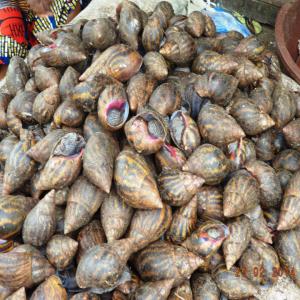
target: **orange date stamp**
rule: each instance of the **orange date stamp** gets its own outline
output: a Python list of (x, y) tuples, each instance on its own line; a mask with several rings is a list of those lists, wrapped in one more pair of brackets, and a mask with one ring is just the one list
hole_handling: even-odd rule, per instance
[(256, 266), (252, 268), (237, 268), (235, 271), (235, 275), (238, 277), (242, 275), (247, 277), (248, 274), (248, 276), (259, 277), (263, 277), (267, 275), (270, 276), (270, 275), (274, 278), (283, 276), (285, 274), (292, 278), (296, 278), (296, 272), (294, 268), (283, 267), (281, 268), (272, 268), (272, 270), (267, 270), (263, 267), (256, 267)]

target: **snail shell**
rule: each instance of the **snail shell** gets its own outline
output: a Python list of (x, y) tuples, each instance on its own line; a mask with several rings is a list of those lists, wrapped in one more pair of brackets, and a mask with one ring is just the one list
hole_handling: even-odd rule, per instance
[(4, 164), (6, 160), (7, 160), (15, 145), (19, 142), (18, 138), (14, 135), (10, 135), (6, 137), (0, 142), (0, 162)]
[(155, 13), (153, 13), (149, 19), (143, 31), (142, 38), (142, 42), (143, 46), (147, 52), (154, 51), (159, 51), (160, 46), (164, 36), (164, 30), (161, 23), (161, 14)]
[(187, 280), (182, 283), (182, 284), (175, 288), (171, 290), (171, 292), (168, 298), (168, 300), (179, 300), (183, 299), (188, 300), (193, 300), (193, 295), (191, 287), (190, 282), (191, 281)]
[(249, 58), (249, 59), (254, 60), (265, 50), (265, 45), (264, 45), (259, 41), (255, 35), (252, 35), (248, 37), (241, 40), (240, 41), (239, 45), (235, 48), (234, 52), (240, 54), (242, 54)]
[(207, 299), (212, 300), (219, 300), (220, 298), (220, 291), (218, 288), (211, 275), (207, 273), (201, 273), (197, 272), (193, 274), (191, 279), (191, 283), (194, 299), (195, 300)]
[(51, 67), (40, 66), (42, 65), (36, 67), (34, 73), (35, 83), (39, 91), (42, 91), (54, 85), (60, 86), (59, 85), (59, 83), (61, 78), (61, 74), (58, 69)]
[(278, 154), (275, 158), (272, 163), (272, 165), (275, 170), (282, 169), (282, 168), (289, 171), (294, 172), (299, 170), (300, 168), (300, 154), (298, 151), (291, 149), (286, 149)]
[(299, 135), (300, 127), (300, 118), (299, 118), (292, 121), (286, 125), (283, 129), (284, 137), (287, 142), (289, 146), (299, 151), (300, 149), (300, 133)]
[(78, 84), (80, 73), (75, 70), (72, 66), (69, 66), (64, 73), (59, 83), (59, 86), (60, 98), (63, 100), (61, 101), (70, 100), (70, 96), (71, 98), (73, 88)]
[(7, 122), (6, 114), (8, 106), (11, 100), (12, 99), (10, 95), (5, 93), (0, 92), (0, 128), (3, 129), (8, 129)]
[(4, 299), (9, 300), (25, 300), (27, 299), (26, 296), (25, 288), (23, 287), (22, 287), (8, 297)]
[(210, 16), (206, 15), (204, 15), (205, 21), (204, 35), (207, 37), (214, 37), (216, 34), (216, 27), (214, 22)]
[(186, 21), (185, 28), (187, 32), (191, 35), (196, 38), (198, 38), (204, 33), (205, 27), (205, 19), (204, 15), (200, 12), (199, 11), (195, 11), (191, 13), (190, 13)]
[(146, 54), (143, 59), (144, 64), (146, 73), (147, 74), (157, 80), (160, 81), (167, 79), (168, 73), (168, 66), (164, 58), (161, 54), (157, 52), (151, 51)]

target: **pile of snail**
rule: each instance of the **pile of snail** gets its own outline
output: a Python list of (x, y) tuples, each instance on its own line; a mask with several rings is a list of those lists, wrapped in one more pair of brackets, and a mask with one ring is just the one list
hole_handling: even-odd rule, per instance
[(300, 287), (300, 95), (289, 91), (281, 83), (281, 72), (278, 58), (253, 36), (245, 38), (238, 32), (217, 35), (215, 24), (209, 16), (197, 11), (187, 15), (175, 15), (172, 6), (166, 1), (161, 2), (148, 15), (132, 2), (126, 1), (118, 5), (116, 19), (82, 20), (75, 24), (38, 34), (41, 44), (31, 48), (26, 62), (20, 57), (12, 58), (6, 77), (7, 92), (0, 92), (0, 299), (36, 300), (45, 299), (181, 300), (254, 299), (260, 286), (271, 286), (285, 273)]

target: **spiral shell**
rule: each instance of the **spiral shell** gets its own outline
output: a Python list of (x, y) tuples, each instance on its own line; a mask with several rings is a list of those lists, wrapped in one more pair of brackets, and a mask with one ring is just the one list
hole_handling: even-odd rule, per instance
[(210, 16), (206, 15), (204, 15), (205, 21), (204, 35), (207, 37), (214, 37), (216, 34), (216, 27), (214, 22)]
[(279, 180), (281, 187), (283, 191), (285, 190), (289, 182), (293, 175), (290, 171), (283, 169), (279, 169), (276, 173), (277, 176)]
[(38, 89), (38, 90), (43, 91), (48, 88), (54, 85), (55, 85), (59, 86), (60, 78), (61, 80), (61, 75), (59, 71), (57, 70), (58, 69), (45, 67), (40, 65), (36, 67), (34, 73), (35, 83)]
[(170, 226), (172, 219), (172, 211), (169, 205), (163, 204), (163, 206), (161, 209), (149, 210), (138, 210), (134, 212), (128, 233), (128, 237), (133, 238), (137, 241), (139, 249), (142, 249), (147, 245), (154, 241), (158, 240), (166, 231)]
[(190, 13), (186, 21), (185, 28), (187, 32), (191, 35), (196, 38), (198, 38), (204, 33), (205, 27), (205, 19), (204, 15), (200, 12), (199, 11), (195, 11), (191, 13)]
[(168, 298), (168, 300), (179, 300), (183, 299), (188, 300), (193, 300), (193, 295), (189, 280), (186, 280), (186, 281), (177, 287), (172, 290)]
[(265, 45), (264, 45), (259, 41), (255, 35), (252, 35), (242, 40), (241, 39), (239, 45), (234, 49), (235, 53), (242, 54), (249, 58), (249, 59), (254, 60), (258, 57), (257, 56), (261, 54), (265, 49)]
[(0, 162), (4, 164), (6, 160), (7, 160), (15, 145), (19, 142), (18, 138), (14, 135), (10, 135), (6, 137), (0, 142)]
[(199, 300), (203, 299), (216, 300), (220, 299), (220, 291), (217, 286), (217, 285), (212, 278), (210, 274), (206, 273), (201, 274), (197, 272), (192, 275), (191, 282), (192, 289), (194, 298), (194, 300)]
[(250, 96), (249, 100), (258, 106), (262, 111), (266, 113), (270, 113), (271, 112), (273, 107), (272, 92), (266, 90), (262, 87), (257, 87), (251, 91), (249, 96)]
[(221, 107), (217, 105), (213, 104), (206, 104), (201, 110), (198, 117), (198, 121), (197, 121), (200, 133), (203, 138), (209, 142), (219, 147), (236, 141), (244, 137), (245, 137), (245, 133), (233, 117), (232, 117)]
[(71, 96), (73, 91), (72, 91), (74, 87), (78, 84), (80, 73), (75, 70), (72, 66), (69, 66), (64, 73), (59, 83), (59, 89), (60, 97), (62, 101), (69, 100)]
[(125, 201), (118, 196), (115, 191), (111, 191), (108, 197), (105, 198), (102, 204), (101, 209), (101, 222), (106, 236), (108, 241), (118, 240), (124, 235), (131, 221), (133, 213), (133, 209), (125, 203)]
[(230, 170), (230, 163), (227, 159), (222, 151), (218, 148), (212, 145), (208, 144), (203, 144), (196, 149), (188, 159), (182, 169), (184, 171), (190, 172), (197, 175), (202, 177), (207, 185), (214, 185), (220, 183), (228, 174)]
[(286, 125), (283, 129), (284, 136), (286, 141), (287, 141), (288, 145), (295, 149), (299, 151), (300, 149), (300, 137), (299, 133), (300, 125), (300, 120), (299, 118), (292, 121)]
[(275, 144), (275, 141), (277, 134), (276, 130), (273, 128), (271, 129), (266, 131), (259, 135), (255, 140), (255, 147), (257, 155), (257, 158), (263, 161), (269, 161), (275, 158), (276, 154), (279, 152)]
[(196, 44), (196, 54), (198, 55), (202, 53), (206, 50), (217, 51), (215, 52), (220, 52), (221, 44), (220, 39), (207, 37), (202, 37), (195, 40)]
[(116, 159), (115, 164), (114, 178), (117, 192), (124, 200), (130, 206), (143, 209), (156, 208), (162, 208), (162, 204), (155, 180), (149, 166), (144, 158), (132, 149), (128, 148), (120, 152), (120, 153)]
[(157, 80), (161, 81), (167, 79), (168, 73), (168, 66), (164, 58), (160, 53), (150, 51), (152, 52), (149, 52), (145, 55), (143, 60), (145, 68), (146, 74), (152, 77)]
[(104, 198), (106, 197), (105, 193), (100, 190), (95, 186), (88, 181), (84, 176), (79, 176), (76, 180), (73, 185), (72, 185), (68, 194), (66, 210), (65, 214), (64, 231), (65, 234), (69, 233), (89, 223), (93, 216), (100, 207), (102, 203)]
[(159, 241), (149, 245), (148, 247), (139, 252), (135, 258), (134, 263), (141, 277), (145, 281), (156, 281), (168, 279), (174, 279), (173, 287), (177, 286), (185, 281), (193, 272), (204, 264), (203, 259), (196, 255), (188, 251), (184, 248), (164, 241)]
[(12, 99), (10, 95), (5, 93), (0, 92), (0, 128), (3, 129), (7, 129), (7, 124), (6, 113), (9, 103), (11, 100)]
[(43, 45), (39, 44), (32, 46), (31, 48), (28, 52), (27, 59), (27, 64), (31, 72), (34, 72), (36, 66), (37, 67), (38, 65), (42, 65), (44, 64), (41, 57), (41, 50), (43, 49)]
[(161, 18), (162, 14), (154, 13), (153, 13), (149, 19), (143, 31), (142, 38), (142, 43), (144, 47), (147, 52), (154, 51), (159, 51), (160, 46), (164, 36), (164, 30), (161, 23)]
[(101, 50), (104, 50), (114, 44), (117, 38), (117, 35), (115, 25), (109, 18), (100, 18), (96, 19), (87, 21), (85, 24), (82, 31), (82, 40), (85, 45), (89, 48), (93, 48)]

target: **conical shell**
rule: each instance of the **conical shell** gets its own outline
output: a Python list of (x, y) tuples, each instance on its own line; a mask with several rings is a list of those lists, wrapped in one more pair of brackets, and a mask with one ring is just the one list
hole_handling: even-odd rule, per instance
[(112, 137), (104, 133), (98, 132), (93, 134), (89, 140), (88, 140), (83, 158), (83, 165), (84, 175), (88, 178), (90, 182), (97, 186), (98, 188), (107, 193), (111, 192), (110, 191), (112, 182), (114, 166), (114, 161), (117, 156), (119, 151), (118, 142)]
[(259, 135), (255, 141), (255, 147), (258, 160), (259, 159), (263, 161), (269, 161), (275, 158), (276, 155), (278, 151), (275, 146), (274, 140), (275, 141), (277, 131), (272, 128), (272, 129), (266, 131)]
[(110, 47), (104, 51), (80, 77), (80, 81), (86, 80), (89, 76), (98, 74), (99, 73), (107, 75), (112, 77), (120, 81), (126, 81), (138, 72), (142, 64), (142, 58), (139, 53), (133, 50), (127, 46), (123, 44), (117, 44)]
[(34, 72), (36, 66), (41, 65), (43, 65), (42, 59), (40, 54), (42, 49), (43, 49), (43, 45), (39, 44), (38, 44), (34, 46), (28, 51), (27, 60), (27, 64), (30, 70), (30, 71)]
[(220, 52), (221, 48), (221, 42), (222, 40), (215, 38), (206, 37), (203, 37), (195, 39), (196, 45), (196, 50), (197, 56), (206, 50), (210, 50), (213, 51)]
[(115, 25), (109, 18), (100, 18), (96, 19), (87, 21), (85, 24), (82, 31), (82, 39), (84, 44), (89, 48), (93, 48), (101, 50), (105, 50), (107, 48), (111, 46), (116, 42), (117, 36)]
[(153, 300), (167, 300), (173, 285), (173, 280), (171, 279), (166, 279), (168, 280), (164, 280), (158, 281), (145, 283), (138, 287), (136, 291), (131, 295), (131, 299), (138, 300), (142, 300), (146, 299)]
[(149, 19), (145, 27), (144, 28), (142, 36), (142, 43), (144, 47), (144, 49), (148, 52), (155, 51), (159, 51), (160, 46), (164, 36), (164, 28), (162, 27), (161, 20), (161, 14), (157, 13), (153, 13)]
[(221, 246), (224, 241), (229, 235), (229, 230), (227, 226), (219, 221), (211, 220), (212, 221), (207, 221), (201, 224), (181, 245), (191, 251), (203, 257), (207, 258), (216, 253)]
[(35, 68), (34, 76), (36, 85), (38, 89), (38, 90), (42, 91), (54, 85), (60, 86), (59, 85), (59, 81), (60, 83), (61, 76), (60, 72), (56, 69), (54, 68), (50, 68), (43, 66), (40, 65)]
[(241, 270), (235, 267), (234, 266), (231, 270), (227, 270), (225, 266), (221, 266), (213, 273), (213, 278), (221, 292), (231, 299), (239, 299), (247, 297), (252, 296), (257, 292), (257, 288), (246, 278), (241, 274)]
[(289, 171), (294, 172), (300, 169), (300, 154), (298, 151), (291, 149), (286, 149), (278, 154), (275, 158), (272, 163), (272, 165), (275, 170), (284, 169)]
[(119, 291), (126, 295), (128, 295), (132, 293), (142, 284), (141, 280), (137, 274), (131, 271), (130, 273), (131, 275), (131, 280), (124, 283), (118, 286), (117, 289)]
[(127, 92), (129, 105), (131, 111), (135, 112), (146, 105), (155, 88), (157, 84), (156, 80), (150, 76), (142, 73), (138, 73), (131, 78), (128, 84), (126, 92)]
[(290, 171), (283, 169), (279, 169), (276, 173), (277, 176), (280, 182), (281, 187), (283, 191), (285, 190), (289, 182), (293, 175)]
[(39, 94), (35, 99), (32, 110), (33, 116), (38, 123), (43, 124), (50, 122), (56, 110), (60, 103), (60, 99), (58, 86), (54, 85), (46, 89)]
[(299, 151), (300, 149), (300, 137), (299, 133), (300, 129), (300, 118), (297, 119), (287, 124), (283, 129), (284, 136), (289, 146)]
[(86, 177), (80, 175), (76, 180), (70, 189), (67, 199), (67, 205), (65, 214), (64, 233), (66, 234), (71, 232), (89, 223), (89, 222), (102, 204), (103, 200), (107, 195), (95, 186), (88, 181)]
[(159, 209), (145, 210), (136, 210), (133, 216), (128, 233), (128, 237), (135, 238), (138, 244), (138, 249), (143, 249), (147, 245), (159, 239), (167, 230), (170, 226), (172, 219), (172, 211), (169, 205), (164, 204), (163, 208)]
[(41, 299), (50, 300), (54, 299), (61, 300), (67, 300), (67, 292), (63, 286), (61, 280), (60, 282), (60, 278), (54, 275), (46, 279), (46, 281), (41, 284), (36, 288), (31, 297), (30, 300), (37, 300)]
[(124, 235), (131, 221), (132, 215), (133, 215), (133, 211), (132, 207), (128, 206), (125, 202), (116, 192), (112, 190), (109, 195), (109, 196), (105, 198), (102, 204), (101, 209), (101, 222), (106, 236), (108, 241), (118, 240)]
[(175, 287), (182, 283), (187, 279), (188, 279), (193, 272), (204, 264), (203, 259), (196, 255), (188, 251), (184, 248), (164, 241), (159, 241), (150, 245), (138, 253), (135, 257), (135, 261), (134, 263), (140, 275), (144, 281), (156, 281), (168, 279), (174, 279), (173, 287)]
[(133, 207), (143, 209), (147, 209), (162, 208), (163, 206), (157, 187), (155, 180), (149, 166), (144, 158), (139, 154), (129, 147), (120, 152), (116, 159), (115, 164), (114, 178), (117, 192), (124, 200), (127, 204)]
[(168, 300), (183, 300), (181, 299), (189, 300), (193, 300), (193, 295), (189, 280), (186, 280), (186, 281), (177, 287), (171, 290), (171, 292), (168, 298)]
[(187, 32), (193, 36), (193, 37), (198, 38), (204, 33), (205, 27), (205, 18), (203, 14), (201, 12), (197, 11), (193, 11), (193, 12), (189, 14), (188, 19), (187, 17), (185, 28)]
[(88, 140), (93, 134), (98, 132), (107, 134), (111, 136), (113, 136), (113, 134), (109, 131), (107, 130), (99, 123), (97, 114), (95, 113), (90, 113), (86, 118), (85, 120), (83, 129), (84, 133), (84, 137), (87, 142)]
[(78, 84), (80, 73), (75, 70), (72, 66), (69, 66), (64, 73), (60, 81), (59, 86), (60, 97), (62, 101), (69, 100), (70, 100), (70, 96), (72, 95), (73, 88)]
[(76, 279), (77, 283), (80, 288), (94, 287), (99, 288), (109, 288), (115, 285), (123, 272), (126, 263), (129, 257), (135, 250), (135, 240), (130, 238), (124, 239), (105, 244), (95, 246), (86, 252), (82, 257), (78, 265), (76, 273)]
[(9, 300), (25, 300), (27, 299), (26, 296), (25, 288), (23, 287), (19, 289), (8, 297), (4, 299)]
[(216, 34), (216, 27), (214, 22), (210, 16), (206, 15), (204, 15), (205, 20), (205, 24), (204, 35), (207, 37), (214, 37)]
[(272, 110), (273, 106), (272, 93), (274, 91), (265, 90), (265, 88), (261, 86), (258, 86), (258, 87), (254, 89), (251, 91), (249, 96), (250, 96), (249, 100), (251, 101), (259, 107), (262, 111), (266, 113), (270, 113)]
[(239, 54), (243, 54), (244, 55), (250, 59), (255, 59), (259, 55), (265, 50), (265, 45), (260, 42), (258, 38), (254, 35), (252, 35), (247, 38), (241, 40), (238, 46), (236, 47), (235, 52)]
[(228, 237), (223, 244), (223, 251), (225, 258), (227, 270), (230, 270), (231, 268), (237, 261), (248, 246), (251, 239), (252, 234), (251, 223), (247, 217), (242, 217), (236, 219), (228, 224), (229, 231), (230, 233)]
[(143, 59), (144, 64), (145, 68), (146, 74), (154, 78), (159, 81), (161, 81), (167, 79), (168, 73), (168, 66), (164, 58), (160, 53), (151, 51), (146, 54)]
[(2, 140), (0, 143), (0, 162), (4, 164), (6, 160), (7, 160), (15, 145), (19, 142), (18, 138), (14, 135), (12, 134), (3, 139)]
[(220, 291), (218, 288), (211, 275), (207, 273), (202, 273), (195, 272), (192, 276), (191, 280), (191, 284), (194, 298), (192, 299), (197, 300), (207, 299), (212, 300), (219, 300), (220, 298)]
[(14, 235), (20, 231), (27, 214), (33, 208), (37, 201), (31, 198), (26, 197), (21, 195), (6, 195), (8, 196), (0, 195), (0, 239), (6, 239)]
[(260, 191), (258, 183), (255, 178), (246, 171), (241, 170), (236, 172), (233, 177), (229, 180), (225, 187), (223, 196), (224, 216), (227, 217), (234, 217), (248, 212), (255, 207), (259, 203), (260, 199)]
[(230, 170), (230, 164), (229, 160), (225, 157), (224, 153), (218, 148), (210, 144), (203, 144), (197, 148), (188, 159), (182, 169), (184, 171), (190, 172), (197, 175), (202, 177), (207, 185), (214, 185), (220, 183), (228, 174)]
[(77, 261), (79, 261), (82, 256), (83, 256), (85, 252), (95, 246), (106, 242), (106, 239), (104, 231), (99, 220), (93, 220), (88, 224), (81, 229), (79, 233), (77, 238), (78, 244), (78, 250)]
[(260, 202), (263, 208), (276, 207), (280, 206), (282, 195), (282, 191), (280, 183), (274, 169), (267, 164), (261, 161), (255, 160), (251, 160), (244, 166), (257, 180), (260, 186), (261, 194)]
[(9, 104), (12, 98), (11, 97), (9, 94), (3, 93), (1, 91), (0, 96), (0, 128), (3, 129), (7, 129), (7, 125), (6, 112)]
[(52, 190), (41, 200), (38, 203), (29, 213), (26, 218), (24, 222), (23, 228), (23, 232), (22, 236), (25, 243), (31, 244), (35, 246), (41, 246), (47, 243), (47, 242), (55, 232), (56, 221), (55, 216), (55, 192), (56, 191)]
[(224, 109), (217, 105), (211, 104), (206, 104), (201, 110), (198, 117), (198, 126), (202, 137), (209, 142), (217, 146), (222, 146), (233, 142), (245, 137), (245, 133), (239, 125)]
[(173, 216), (171, 224), (167, 234), (168, 239), (174, 243), (178, 243), (178, 244), (182, 242), (194, 231), (196, 227), (197, 217), (197, 196), (194, 196), (187, 204), (176, 210)]
[(299, 171), (294, 174), (289, 183), (285, 191), (283, 201), (281, 207), (279, 222), (277, 230), (289, 230), (294, 228), (300, 224), (300, 187), (300, 173)]
[(29, 70), (25, 62), (22, 58), (18, 56), (13, 56), (10, 60), (9, 66), (7, 70), (6, 77), (6, 84), (9, 94), (15, 96), (18, 92), (23, 91), (26, 83), (29, 78)]
[(67, 236), (61, 235), (54, 235), (49, 241), (46, 249), (47, 257), (52, 265), (54, 265), (58, 270), (62, 270), (66, 268), (70, 263), (75, 255), (77, 251), (78, 246), (78, 242), (74, 240)]
[[(70, 185), (75, 181), (81, 170), (83, 149), (85, 143), (83, 139), (80, 135), (73, 133), (69, 133), (60, 139), (57, 144), (54, 148), (51, 156), (41, 171), (36, 183), (36, 189), (41, 190), (60, 189)], [(71, 154), (63, 153), (64, 149), (66, 151), (72, 150)]]
[(158, 180), (159, 190), (163, 201), (173, 206), (181, 206), (187, 204), (199, 190), (205, 180), (201, 177), (188, 172), (183, 172), (179, 170), (174, 170), (166, 169), (159, 175)]

